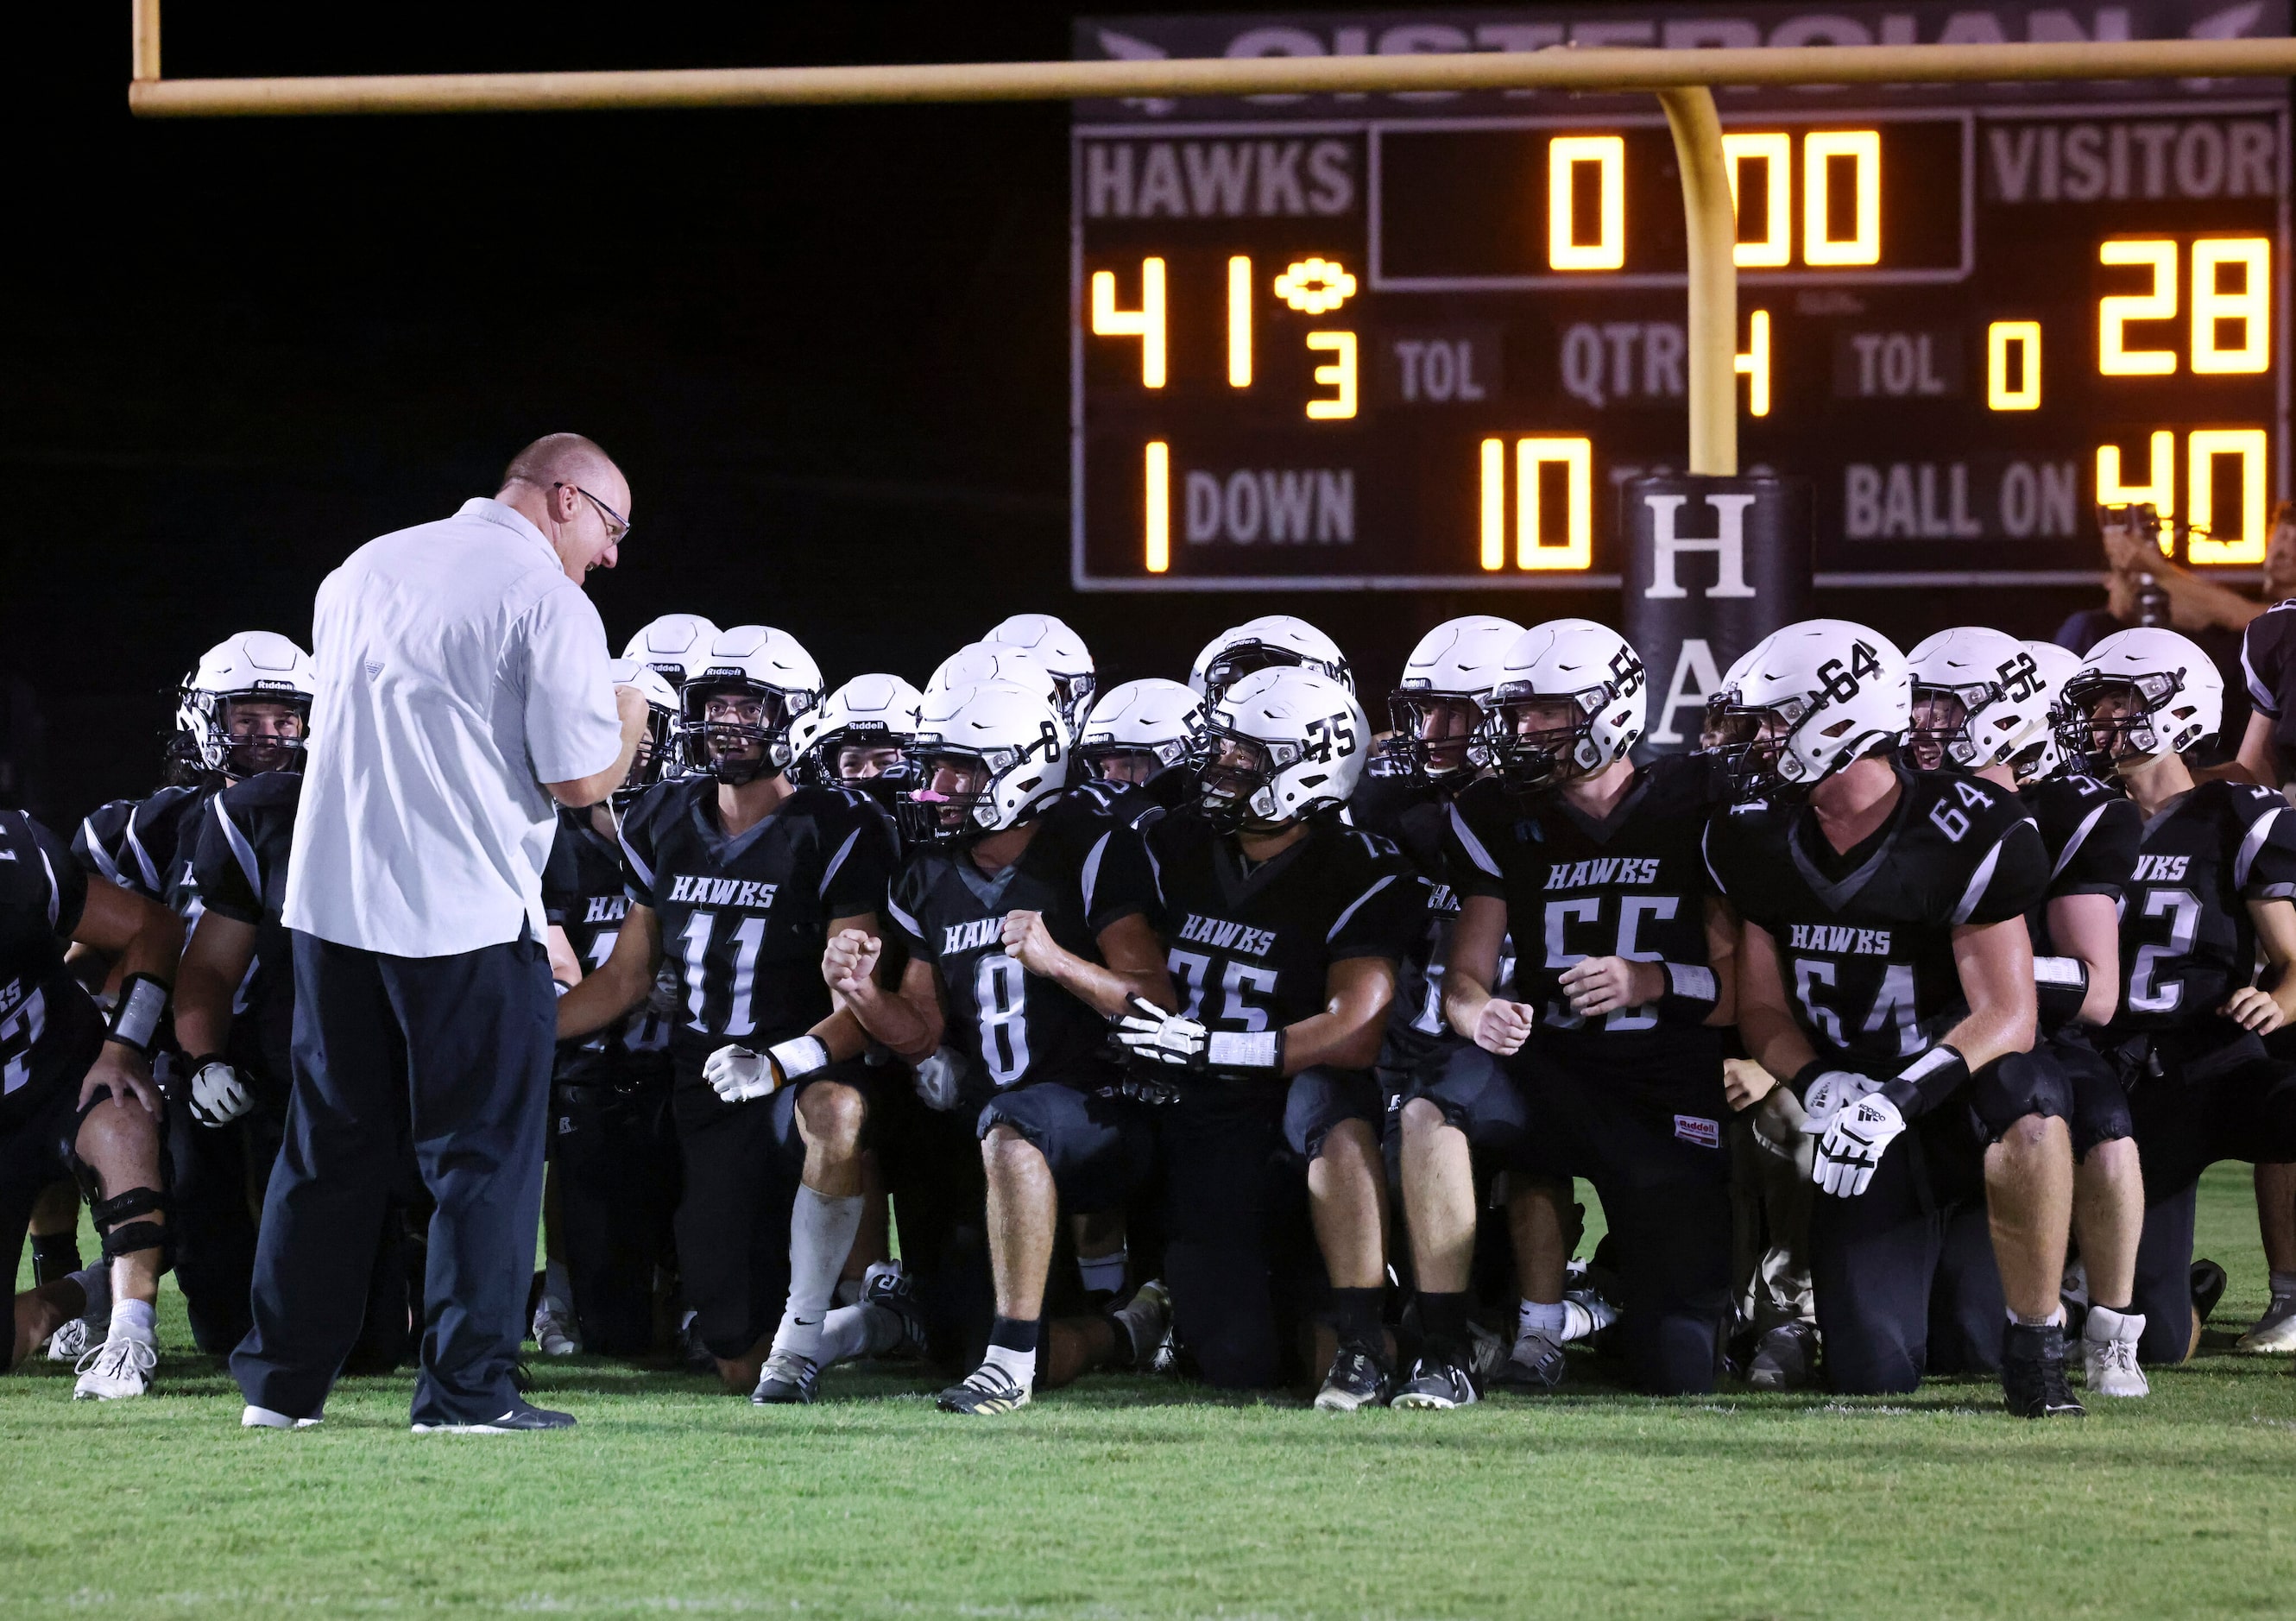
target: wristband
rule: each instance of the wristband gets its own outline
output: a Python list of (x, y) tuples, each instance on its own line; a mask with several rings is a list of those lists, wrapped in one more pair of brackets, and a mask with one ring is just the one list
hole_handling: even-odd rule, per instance
[(1283, 1041), (1282, 1029), (1256, 1032), (1211, 1032), (1208, 1038), (1205, 1057), (1207, 1069), (1250, 1078), (1278, 1078), (1282, 1074)]
[(1910, 1060), (1882, 1088), (1882, 1093), (1908, 1120), (1941, 1104), (1971, 1079), (1971, 1071), (1964, 1055), (1949, 1044), (1939, 1044)]
[(156, 1044), (160, 1023), (166, 1012), (169, 996), (168, 987), (152, 976), (140, 973), (129, 975), (125, 980), (111, 1018), (107, 1039), (121, 1042), (149, 1059)]
[(1665, 962), (1659, 964), (1666, 980), (1666, 989), (1655, 1003), (1660, 1019), (1666, 1023), (1702, 1025), (1713, 1012), (1718, 1002), (1718, 980), (1713, 970), (1708, 966)]
[(2058, 956), (2037, 956), (2034, 960), (2038, 1010), (2042, 1026), (2053, 1028), (2075, 1020), (2086, 1001), (2089, 983), (2088, 966), (2081, 958)]
[(784, 1041), (768, 1049), (767, 1055), (777, 1070), (783, 1085), (824, 1067), (831, 1061), (828, 1050), (820, 1038), (808, 1035)]
[(1799, 1069), (1784, 1083), (1798, 1101), (1805, 1101), (1810, 1085), (1822, 1075), (1830, 1071), (1854, 1068), (1844, 1054), (1837, 1053), (1830, 1056), (1822, 1055), (1815, 1058)]

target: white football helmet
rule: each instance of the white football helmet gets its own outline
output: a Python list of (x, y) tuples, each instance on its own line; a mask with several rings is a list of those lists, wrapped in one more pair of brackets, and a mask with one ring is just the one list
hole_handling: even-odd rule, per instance
[(610, 796), (616, 811), (626, 809), (661, 778), (673, 752), (681, 706), (677, 692), (660, 671), (635, 659), (626, 658), (611, 661), (610, 667), (614, 684), (637, 687), (648, 701), (647, 730), (623, 784)]
[(1026, 613), (1008, 617), (987, 632), (984, 641), (1016, 647), (1029, 653), (1054, 678), (1063, 717), (1073, 735), (1080, 729), (1091, 709), (1097, 684), (1094, 659), (1083, 639), (1062, 619), (1047, 614)]
[[(2020, 788), (2055, 776), (2073, 761), (2084, 758), (2088, 751), (2083, 719), (2068, 709), (2063, 700), (2063, 686), (2083, 664), (2079, 655), (2054, 643), (2030, 640), (2021, 644), (2034, 660), (2046, 689), (2049, 723), (2044, 735), (2011, 761)], [(2074, 743), (2069, 749), (2067, 741), (2069, 725)]]
[[(1649, 685), (1644, 667), (1633, 647), (1614, 630), (1589, 619), (1562, 618), (1534, 626), (1512, 641), (1484, 706), (1483, 744), (1504, 784), (1514, 793), (1535, 793), (1556, 784), (1588, 776), (1625, 757), (1645, 730)], [(1568, 718), (1556, 725), (1552, 711), (1559, 704), (1568, 704)]]
[(1223, 689), (1248, 673), (1268, 667), (1296, 667), (1316, 670), (1353, 693), (1355, 686), (1347, 659), (1329, 636), (1294, 615), (1264, 615), (1223, 632), (1200, 651), (1190, 672), (1189, 685), (1210, 702), (1217, 699)]
[(957, 842), (1010, 828), (1041, 812), (1069, 787), (1071, 756), (1066, 728), (1052, 701), (1031, 689), (1003, 681), (927, 691), (909, 754), (919, 786), (896, 802), (904, 835), (919, 842)]
[(675, 689), (706, 663), (708, 653), (719, 628), (705, 617), (685, 613), (669, 613), (651, 621), (632, 636), (623, 651), (623, 657), (644, 663), (661, 673)]
[(1061, 708), (1059, 687), (1051, 674), (1026, 650), (989, 640), (965, 644), (939, 665), (929, 678), (923, 695), (993, 682), (1016, 685), (1037, 694), (1057, 710)]
[(1806, 790), (1878, 749), (1897, 749), (1910, 725), (1911, 691), (1906, 660), (1892, 642), (1867, 627), (1843, 620), (1819, 618), (1788, 626), (1765, 638), (1750, 655), (1723, 709), (1723, 748), (1740, 798)]
[[(752, 625), (730, 627), (719, 633), (681, 690), (681, 750), (685, 765), (734, 786), (784, 770), (795, 756), (788, 733), (793, 723), (821, 703), (824, 683), (816, 663), (792, 635), (774, 627)], [(713, 698), (754, 708), (755, 718), (709, 716)]]
[[(839, 755), (847, 746), (896, 750), (905, 749), (916, 730), (922, 695), (900, 675), (873, 672), (854, 677), (829, 694), (820, 706), (799, 719), (791, 728), (790, 740), (796, 760), (805, 763), (811, 779), (825, 782), (848, 781), (839, 767)], [(859, 774), (856, 781), (885, 774), (885, 766)]]
[[(1471, 615), (1445, 621), (1423, 637), (1409, 655), (1398, 686), (1389, 696), (1391, 734), (1383, 750), (1421, 782), (1447, 787), (1464, 784), (1488, 763), (1488, 752), (1477, 739), (1483, 700), (1499, 681), (1505, 653), (1524, 631), (1516, 622), (1493, 616)], [(1436, 724), (1452, 723), (1441, 735), (1429, 736)]]
[(1934, 634), (1917, 645), (1906, 658), (1913, 685), (1913, 721), (1906, 750), (1908, 763), (1923, 771), (1951, 766), (1969, 770), (2008, 763), (2049, 733), (2052, 692), (2036, 660), (2021, 642), (1995, 629), (1964, 626)]
[(1160, 678), (1146, 678), (1120, 684), (1097, 700), (1078, 739), (1076, 750), (1086, 774), (1096, 774), (1105, 758), (1129, 754), (1152, 756), (1160, 769), (1197, 767), (1204, 757), (1207, 721), (1202, 702), (1187, 685)]
[[(275, 769), (299, 769), (307, 742), (311, 706), (316, 692), (316, 671), (308, 654), (286, 636), (265, 631), (240, 632), (208, 650), (179, 685), (176, 720), (182, 741), (203, 769), (244, 777)], [(239, 700), (284, 704), (296, 717), (293, 725), (234, 741), (231, 729), (231, 703)]]
[(2063, 702), (2085, 733), (2083, 751), (2090, 774), (2104, 778), (2118, 765), (2185, 752), (2221, 728), (2224, 684), (2222, 675), (2200, 647), (2180, 633), (2162, 627), (2140, 627), (2118, 632), (2097, 643), (2063, 688)]
[(1201, 770), (1201, 807), (1213, 825), (1225, 832), (1249, 826), (1273, 828), (1343, 806), (1353, 792), (1365, 769), (1371, 733), (1365, 716), (1350, 690), (1319, 670), (1283, 666), (1257, 669), (1236, 679), (1212, 701), (1207, 716), (1210, 757)]

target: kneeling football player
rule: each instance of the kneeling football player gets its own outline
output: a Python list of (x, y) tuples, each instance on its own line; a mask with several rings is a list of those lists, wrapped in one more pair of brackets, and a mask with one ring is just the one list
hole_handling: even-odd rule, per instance
[[(61, 1175), (75, 1177), (89, 1199), (105, 1263), (16, 1297), (10, 1367), (69, 1320), (94, 1316), (109, 1298), (109, 1332), (80, 1357), (74, 1398), (116, 1399), (144, 1396), (158, 1363), (154, 1307), (166, 1236), (161, 1157), (161, 1098), (149, 1074), (182, 941), (181, 921), (164, 905), (118, 886), (89, 882), (63, 842), (20, 811), (0, 812), (0, 1072), (7, 1081), (0, 1103), (0, 1225), (13, 1250), (35, 1201)], [(65, 949), (74, 942), (117, 957), (125, 978), (110, 1025), (64, 964)]]
[(1908, 772), (1896, 758), (1912, 721), (1906, 659), (1878, 632), (1825, 618), (1787, 626), (1759, 644), (1725, 701), (1725, 746), (1742, 802), (1709, 825), (1709, 866), (1741, 913), (1740, 1024), (1750, 1054), (1801, 1098), (1817, 1148), (1813, 1176), (1824, 1194), (1812, 1215), (1812, 1269), (1828, 1380), (1837, 1392), (1904, 1392), (1916, 1388), (1926, 1367), (1931, 1299), (1949, 1227), (1962, 1201), (1984, 1196), (2008, 1314), (2001, 1374), (2009, 1410), (2030, 1418), (2081, 1412), (2067, 1380), (2060, 1284), (2070, 1215), (2072, 1164), (2061, 1076), (2022, 1060), (2036, 1040), (2036, 987), (2025, 913), (2043, 898), (2049, 870), (2036, 827), (2012, 793), (1965, 775)]
[[(1712, 1389), (1730, 1310), (1731, 1219), (1721, 1128), (1726, 1117), (1721, 1030), (1734, 1014), (1735, 918), (1710, 889), (1699, 849), (1716, 779), (1706, 760), (1675, 756), (1638, 769), (1628, 755), (1643, 733), (1648, 688), (1641, 659), (1615, 631), (1580, 618), (1535, 626), (1513, 642), (1488, 700), (1484, 741), (1496, 774), (1470, 787), (1450, 809), (1447, 865), (1462, 908), (1442, 981), (1451, 1026), (1475, 1044), (1424, 1075), (1404, 1107), (1406, 1196), (1421, 1273), (1419, 1305), (1428, 1347), (1396, 1404), (1443, 1409), (1476, 1399), (1465, 1357), (1466, 1263), (1476, 1225), (1469, 1144), (1504, 1153), (1542, 1190), (1579, 1175), (1594, 1181), (1618, 1245), (1624, 1294), (1620, 1321), (1633, 1379), (1644, 1389), (1667, 1395)], [(1565, 1256), (1558, 1244), (1530, 1258), (1538, 1274), (1522, 1279), (1524, 1298), (1553, 1314), (1538, 1365), (1513, 1382), (1535, 1388), (1558, 1382)], [(1501, 941), (1524, 943), (1511, 987), (1500, 985)]]
[[(2086, 1385), (2093, 1395), (2142, 1397), (2148, 1390), (2136, 1355), (2144, 1320), (2133, 1308), (2134, 1270), (2144, 1212), (2143, 1183), (2126, 1090), (2096, 1040), (2117, 1010), (2120, 988), (2119, 911), (2137, 860), (2144, 820), (2132, 801), (2068, 765), (2056, 729), (2062, 683), (2082, 662), (2064, 649), (2019, 642), (1995, 629), (1966, 626), (1937, 633), (1908, 655), (1915, 692), (1906, 761), (1919, 770), (1959, 769), (2016, 793), (2039, 831), (2050, 870), (2043, 905), (2028, 916), (2036, 960), (2039, 1036), (2030, 1061), (2055, 1066), (2064, 1077), (2074, 1164), (2073, 1226), (2093, 1304), (2081, 1329)], [(1986, 1274), (1983, 1287), (1963, 1286), (1933, 1307), (1933, 1322), (1958, 1320), (1964, 1340), (1981, 1335), (1992, 1355), (1971, 1359), (1988, 1369), (1997, 1365), (2004, 1321), (1998, 1281), (1979, 1211), (1971, 1209), (1948, 1238), (1948, 1270)]]
[[(788, 727), (822, 697), (818, 667), (785, 632), (751, 625), (723, 631), (682, 691), (681, 741), (687, 774), (652, 787), (624, 819), (620, 834), (631, 903), (607, 961), (559, 1001), (558, 1037), (563, 1042), (603, 1029), (644, 1003), (665, 962), (685, 989), (671, 1031), (672, 1109), (685, 1171), (675, 1237), (694, 1336), (717, 1359), (722, 1379), (761, 1404), (810, 1402), (822, 1364), (824, 1318), (862, 1216), (861, 1162), (868, 1077), (856, 1063), (866, 1041), (853, 1016), (835, 1008), (817, 965), (831, 937), (848, 929), (873, 934), (896, 852), (889, 821), (873, 802), (843, 788), (792, 784)], [(789, 1171), (800, 1172), (792, 1206), (785, 1187)]]
[(1298, 1167), (1305, 1164), (1308, 1214), (1329, 1290), (1325, 1318), (1335, 1343), (1316, 1405), (1342, 1412), (1386, 1401), (1394, 1369), (1383, 1320), (1386, 1204), (1375, 1063), (1400, 960), (1425, 928), (1428, 888), (1387, 839), (1345, 825), (1339, 815), (1363, 773), (1370, 731), (1351, 692), (1322, 672), (1286, 664), (1242, 675), (1212, 700), (1199, 803), (1144, 825), (1169, 968), (1183, 1001), (1177, 1015), (1138, 1006), (1118, 1027), (1136, 1072), (1169, 1078), (1176, 1100), (1156, 1112), (1165, 1185), (1165, 1270), (1178, 1339), (1206, 1381), (1225, 1388), (1271, 1388), (1284, 1380), (1287, 1329), (1306, 1326), (1315, 1289), (1314, 1255), (1299, 1222)]
[(2296, 1066), (2270, 1058), (2260, 1038), (2296, 1018), (2296, 816), (2278, 792), (2227, 780), (2197, 783), (2184, 756), (2221, 726), (2222, 679), (2200, 647), (2172, 630), (2145, 626), (2100, 641), (2064, 686), (2065, 707), (2086, 722), (2088, 765), (2119, 781), (2144, 818), (2142, 844), (2120, 913), (2121, 998), (2103, 1045), (2129, 1083), (2129, 1109), (2141, 1156), (2145, 1205), (2134, 1271), (2138, 1353), (2144, 1363), (2172, 1365), (2187, 1358), (2199, 1336), (2189, 1289), (2198, 1176), (2217, 1159), (2283, 1162), (2296, 1157)]
[(1161, 1289), (1147, 1285), (1123, 1313), (1043, 1321), (1058, 1217), (1119, 1210), (1148, 1172), (1154, 1144), (1144, 1106), (1119, 1093), (1119, 1074), (1106, 1061), (1107, 1020), (1136, 998), (1166, 1007), (1173, 1001), (1160, 943), (1146, 916), (1156, 897), (1138, 838), (1088, 799), (1066, 794), (1072, 759), (1064, 724), (1037, 695), (1016, 686), (990, 683), (928, 695), (913, 749), (919, 783), (904, 812), (913, 849), (892, 888), (886, 916), (909, 954), (898, 990), (882, 991), (874, 972), (881, 942), (849, 932), (831, 942), (832, 986), (872, 1036), (914, 1064), (939, 1054), (948, 1096), (931, 1100), (977, 1121), (996, 1303), (986, 1348), (969, 1347), (979, 1365), (938, 1398), (944, 1412), (1002, 1414), (1100, 1363), (1136, 1365), (1152, 1353), (1164, 1328)]

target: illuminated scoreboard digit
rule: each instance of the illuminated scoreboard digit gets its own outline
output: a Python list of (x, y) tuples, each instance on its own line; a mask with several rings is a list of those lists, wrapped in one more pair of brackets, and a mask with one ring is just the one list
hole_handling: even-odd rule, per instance
[[(1672, 137), (1651, 96), (1494, 91), (1080, 103), (1073, 133), (1073, 574), (1079, 589), (1524, 588), (1614, 584), (1618, 483), (1685, 466), (1685, 228)], [(2221, 571), (2260, 563), (2272, 496), (2287, 491), (2290, 105), (2285, 80), (1718, 90), (1736, 210), (1741, 467), (1808, 477), (1815, 488), (1820, 585), (2070, 584), (2096, 577), (2095, 503), (2150, 502), (2178, 522), (2177, 554)], [(1673, 6), (1084, 20), (1075, 36), (1080, 57), (1229, 56), (1618, 45), (1915, 43), (2286, 32), (2287, 0), (2236, 8), (2177, 1), (2111, 5)]]

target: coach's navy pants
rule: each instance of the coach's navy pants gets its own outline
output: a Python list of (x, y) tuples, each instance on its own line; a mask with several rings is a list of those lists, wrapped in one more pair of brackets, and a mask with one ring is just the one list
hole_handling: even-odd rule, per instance
[(266, 1194), (251, 1301), (254, 1327), (232, 1356), (232, 1370), (249, 1402), (296, 1418), (316, 1414), (359, 1333), (379, 1232), (398, 1168), (411, 1156), (438, 1206), (430, 1229), (422, 1366), (411, 1412), (415, 1422), (482, 1422), (511, 1409), (539, 1218), (555, 1012), (544, 946), (530, 938), (443, 957), (406, 959), (341, 946), (294, 933), (293, 1083), (286, 1134)]

